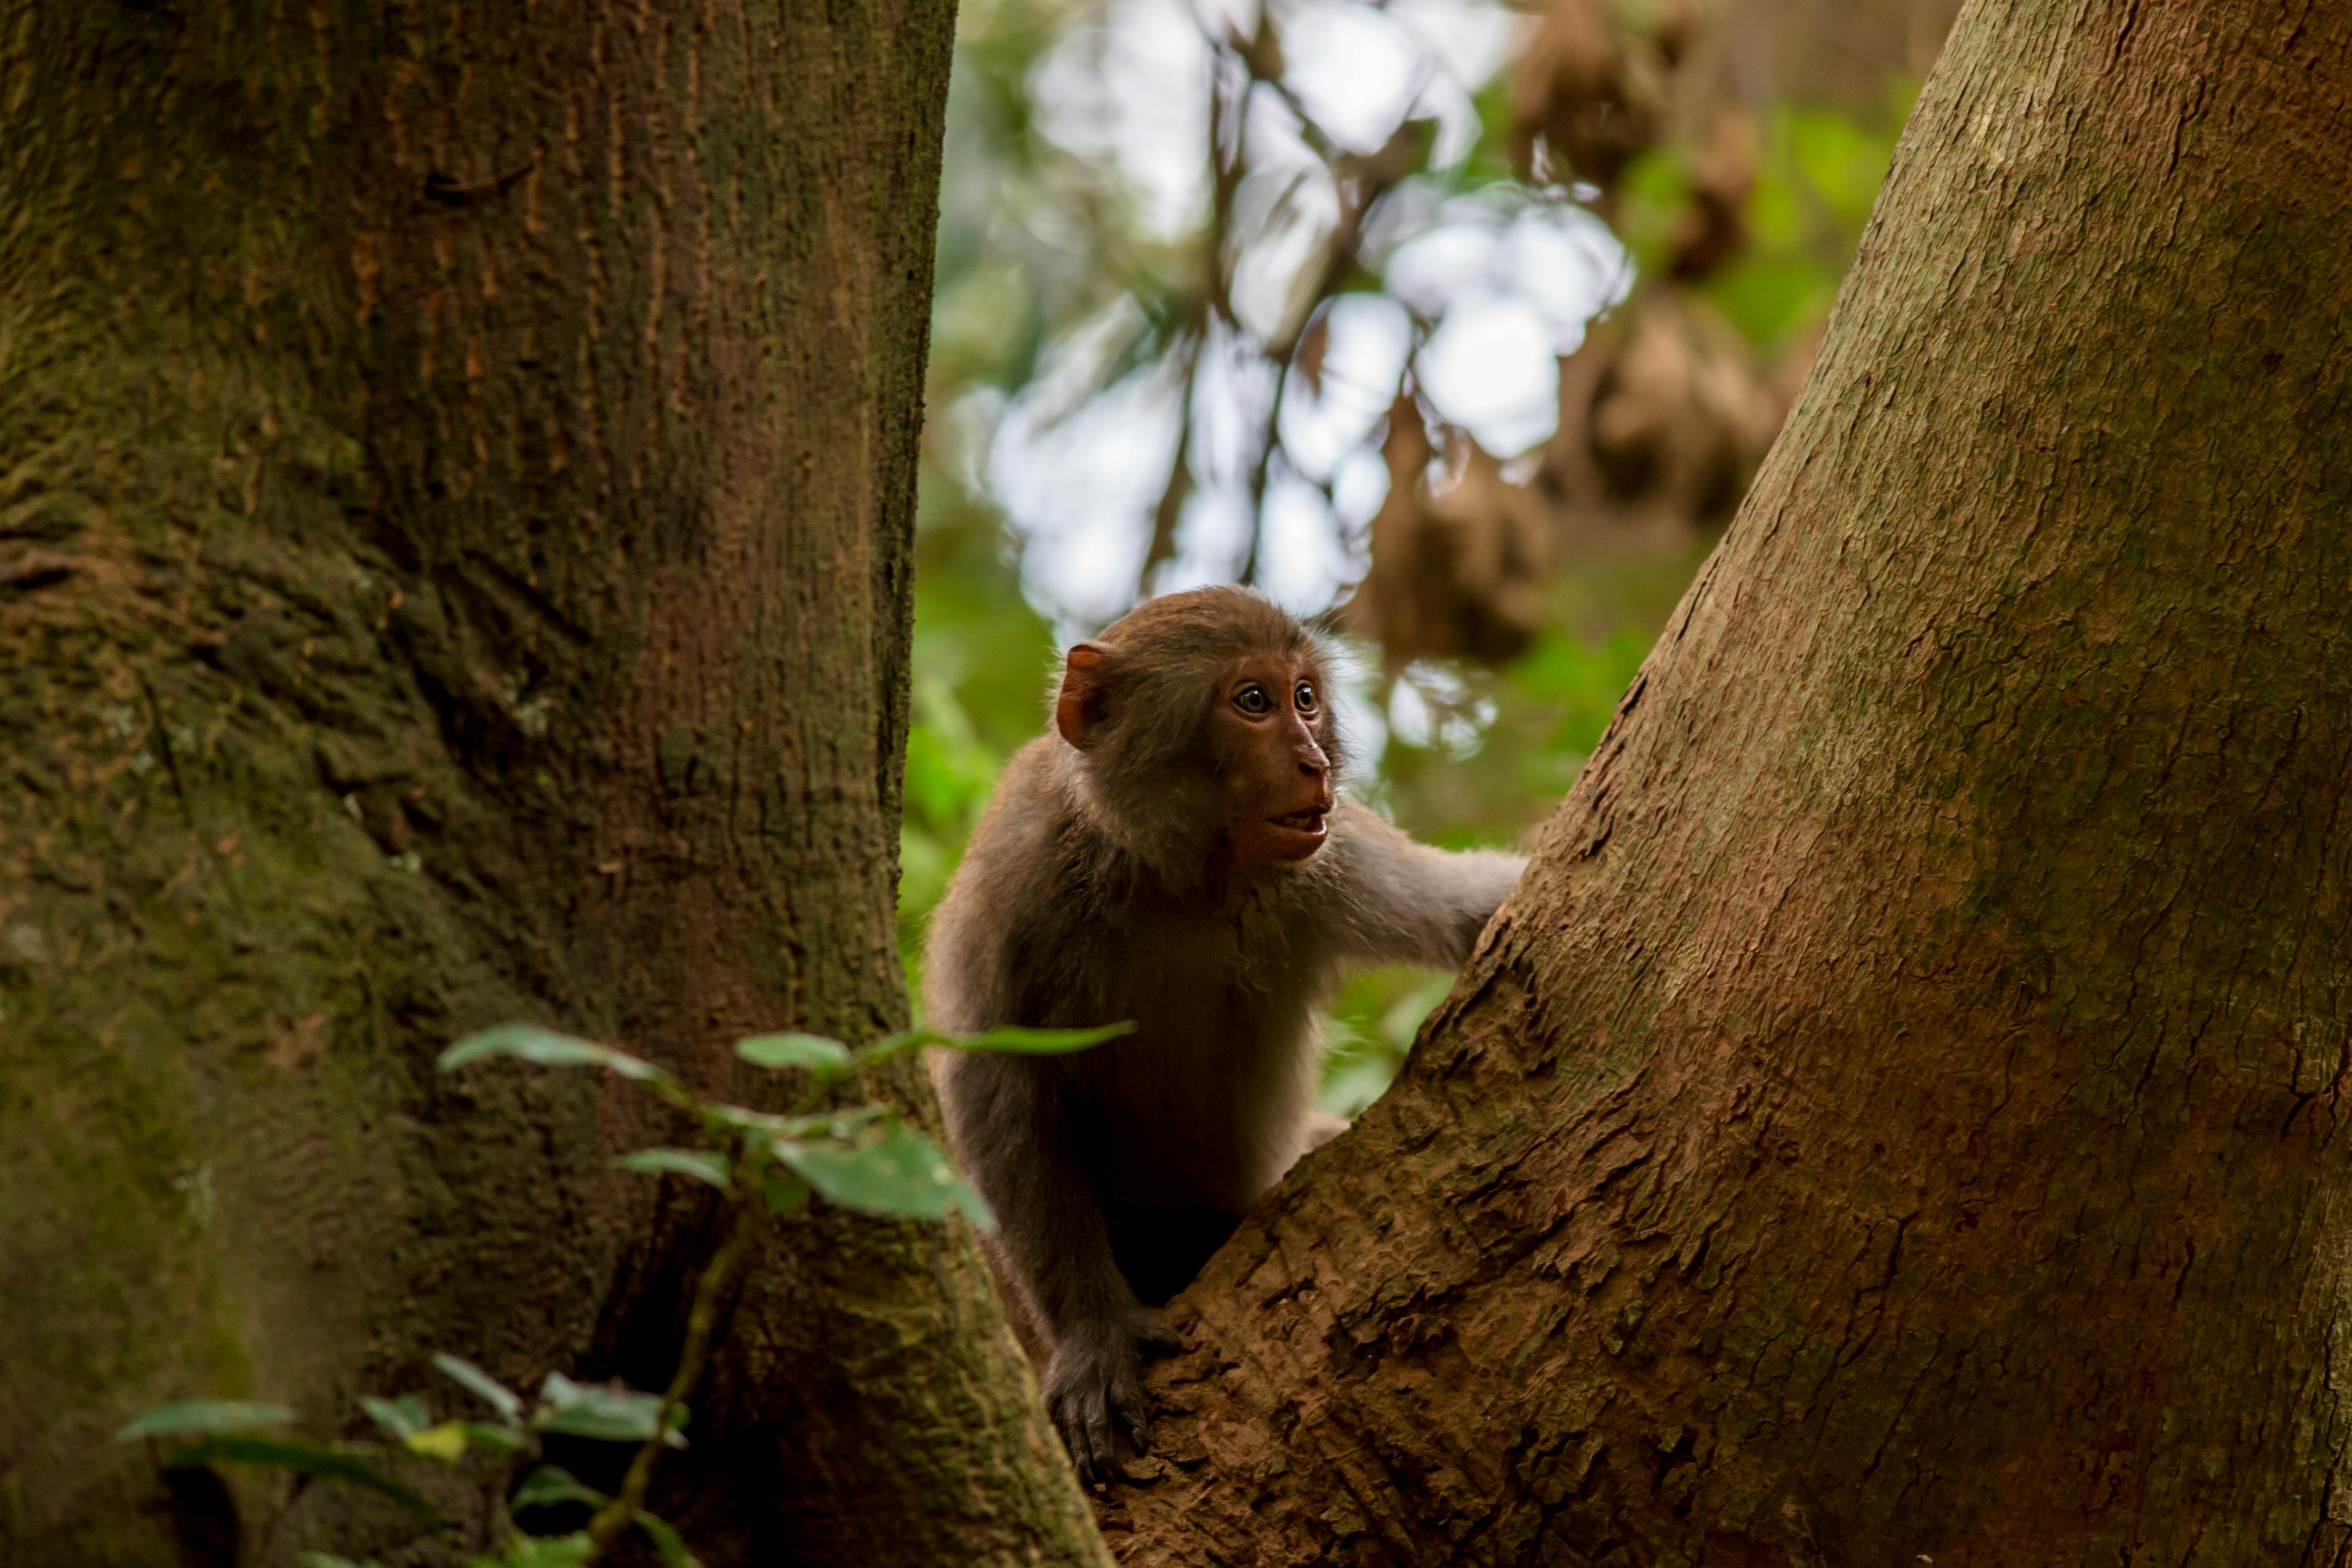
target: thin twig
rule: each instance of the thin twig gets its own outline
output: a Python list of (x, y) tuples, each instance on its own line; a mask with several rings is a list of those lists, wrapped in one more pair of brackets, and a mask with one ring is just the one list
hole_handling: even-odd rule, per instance
[[(1251, 538), (1239, 575), (1243, 583), (1255, 582), (1264, 535), (1264, 508), (1290, 372), (1306, 331), (1359, 260), (1364, 220), (1376, 202), (1412, 171), (1405, 155), (1418, 138), (1410, 114), (1435, 68), (1424, 58), (1407, 103), (1407, 113), (1381, 149), (1368, 156), (1352, 153), (1333, 141), (1293, 89), (1268, 64), (1258, 46), (1264, 34), (1245, 40), (1229, 30), (1222, 38), (1195, 14), (1195, 19), (1212, 49), (1241, 65), (1244, 83), (1234, 97), (1244, 114), (1253, 88), (1264, 84), (1290, 111), (1307, 149), (1321, 161), (1339, 199), (1341, 212), (1326, 246), (1324, 261), (1294, 326), (1278, 340), (1262, 345), (1261, 354), (1275, 369), (1275, 380), (1248, 476)], [(1223, 97), (1212, 112), (1212, 152), (1217, 160), (1208, 270), (1214, 280), (1223, 319), (1233, 320), (1224, 258), (1234, 198), (1243, 177), (1241, 125), (1236, 126), (1230, 168), (1219, 154), (1216, 130)], [(1177, 476), (1172, 475), (1161, 508), (1176, 492)], [(1150, 559), (1145, 569), (1145, 585), (1159, 559)]]
[[(1212, 178), (1209, 225), (1203, 246), (1199, 294), (1188, 303), (1180, 350), (1185, 359), (1178, 411), (1179, 436), (1168, 476), (1154, 511), (1152, 531), (1136, 586), (1139, 598), (1149, 593), (1158, 569), (1176, 556), (1176, 528), (1192, 487), (1190, 469), (1195, 392), (1212, 321), (1230, 328), (1234, 319), (1223, 258), (1232, 235), (1234, 208), (1244, 172), (1243, 143), (1246, 136), (1250, 77), (1244, 66), (1239, 92), (1228, 98), (1213, 69), (1206, 148)], [(1230, 47), (1203, 27), (1203, 35), (1215, 56), (1231, 54)]]
[(1184, 372), (1179, 394), (1178, 439), (1165, 486), (1153, 511), (1152, 532), (1138, 583), (1139, 596), (1148, 594), (1157, 569), (1176, 555), (1176, 536), (1184, 504), (1192, 490), (1190, 466), (1194, 395), (1202, 337), (1197, 329), (1188, 331), (1178, 351), (1184, 357)]
[[(674, 1416), (702, 1375), (712, 1346), (721, 1295), (758, 1231), (762, 1201), (758, 1186), (740, 1173), (742, 1190), (734, 1198), (735, 1215), (730, 1234), (704, 1268), (697, 1284), (679, 1363), (662, 1397), (654, 1434), (635, 1453), (616, 1496), (596, 1513), (590, 1525), (590, 1550), (584, 1563), (595, 1563), (634, 1524), (644, 1505), (655, 1469), (667, 1440)], [(738, 1162), (739, 1173), (749, 1162)]]
[(1331, 163), (1330, 169), (1340, 201), (1339, 215), (1328, 242), (1324, 263), (1296, 326), (1281, 340), (1266, 345), (1264, 351), (1276, 369), (1275, 392), (1270, 399), (1250, 475), (1252, 532), (1240, 580), (1254, 583), (1263, 538), (1265, 497), (1276, 449), (1287, 386), (1298, 350), (1318, 314), (1338, 293), (1339, 286), (1360, 257), (1364, 221), (1374, 204), (1402, 178), (1398, 152), (1412, 134), (1412, 121), (1393, 131), (1389, 144), (1372, 157)]

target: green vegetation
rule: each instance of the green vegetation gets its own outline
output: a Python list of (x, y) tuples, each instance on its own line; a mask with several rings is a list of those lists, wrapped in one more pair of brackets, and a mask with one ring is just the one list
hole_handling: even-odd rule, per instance
[[(856, 1103), (791, 1116), (701, 1098), (653, 1062), (595, 1042), (525, 1025), (507, 1025), (467, 1038), (442, 1053), (442, 1071), (499, 1057), (543, 1067), (589, 1067), (611, 1073), (660, 1100), (697, 1133), (694, 1145), (640, 1148), (614, 1162), (622, 1169), (656, 1177), (678, 1176), (712, 1188), (730, 1220), (698, 1277), (674, 1376), (662, 1393), (579, 1383), (552, 1371), (530, 1401), (468, 1362), (440, 1353), (434, 1364), (489, 1413), (437, 1419), (417, 1394), (359, 1401), (382, 1437), (352, 1441), (316, 1436), (290, 1406), (226, 1399), (185, 1400), (149, 1411), (120, 1429), (117, 1441), (153, 1443), (159, 1469), (238, 1464), (371, 1491), (455, 1531), (419, 1471), (458, 1481), (479, 1500), (470, 1568), (587, 1568), (634, 1531), (651, 1542), (667, 1568), (698, 1568), (678, 1532), (644, 1505), (664, 1450), (686, 1447), (691, 1395), (718, 1342), (719, 1303), (765, 1221), (803, 1211), (814, 1199), (877, 1217), (939, 1221), (959, 1213), (984, 1231), (995, 1228), (994, 1216), (940, 1149), (888, 1103)], [(1080, 1051), (1129, 1030), (1118, 1024), (1088, 1030), (1001, 1029), (964, 1038), (910, 1029), (856, 1049), (810, 1033), (778, 1033), (739, 1040), (736, 1056), (764, 1071), (804, 1073), (827, 1093), (886, 1059), (924, 1047), (1036, 1053)], [(606, 1494), (547, 1459), (542, 1441), (551, 1435), (635, 1446), (619, 1488)], [(306, 1568), (363, 1568), (340, 1557), (311, 1552)], [(560, 1521), (551, 1531), (519, 1522), (521, 1513)]]
[[(1866, 124), (1832, 110), (1777, 104), (1763, 123), (1754, 183), (1744, 209), (1748, 245), (1729, 267), (1704, 280), (1698, 289), (1761, 353), (1776, 356), (1822, 325), (1891, 162), (1900, 128), (1906, 122), (1920, 83), (1904, 79), (1892, 87), (1884, 118)], [(1643, 152), (1626, 172), (1618, 232), (1643, 272), (1659, 271), (1692, 192), (1692, 148), (1678, 143)]]

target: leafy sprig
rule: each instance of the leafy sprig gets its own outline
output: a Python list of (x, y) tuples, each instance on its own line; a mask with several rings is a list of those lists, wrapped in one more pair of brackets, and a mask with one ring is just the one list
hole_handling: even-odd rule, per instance
[[(289, 1406), (205, 1398), (160, 1406), (126, 1424), (117, 1441), (157, 1443), (162, 1468), (228, 1462), (282, 1469), (385, 1495), (441, 1525), (448, 1523), (422, 1493), (394, 1472), (404, 1462), (462, 1468), (482, 1458), (513, 1486), (497, 1488), (511, 1509), (572, 1503), (593, 1511), (587, 1529), (560, 1536), (531, 1536), (507, 1519), (496, 1555), (471, 1557), (472, 1568), (587, 1568), (633, 1529), (650, 1541), (667, 1568), (700, 1568), (675, 1529), (643, 1506), (662, 1452), (685, 1447), (688, 1396), (707, 1366), (716, 1338), (719, 1302), (764, 1220), (805, 1209), (812, 1198), (877, 1217), (939, 1220), (959, 1212), (982, 1231), (996, 1228), (987, 1205), (935, 1144), (890, 1104), (870, 1103), (792, 1116), (702, 1098), (657, 1064), (610, 1046), (527, 1024), (507, 1024), (467, 1037), (441, 1053), (443, 1072), (499, 1057), (539, 1066), (597, 1068), (639, 1086), (688, 1116), (700, 1134), (700, 1146), (658, 1146), (631, 1151), (614, 1163), (633, 1174), (680, 1176), (715, 1188), (733, 1215), (724, 1240), (698, 1274), (676, 1373), (662, 1393), (579, 1383), (551, 1371), (530, 1401), (463, 1358), (436, 1354), (436, 1368), (489, 1409), (487, 1418), (436, 1418), (421, 1396), (362, 1397), (362, 1408), (383, 1435), (378, 1441), (320, 1437)], [(893, 1057), (925, 1047), (1045, 1055), (1082, 1050), (1132, 1030), (1124, 1024), (1077, 1031), (1004, 1028), (961, 1038), (918, 1028), (853, 1048), (828, 1038), (793, 1031), (739, 1040), (735, 1055), (764, 1071), (805, 1072), (824, 1086), (845, 1082)], [(547, 1434), (636, 1445), (619, 1490), (606, 1495), (542, 1458)], [(306, 1568), (373, 1568), (314, 1552)]]

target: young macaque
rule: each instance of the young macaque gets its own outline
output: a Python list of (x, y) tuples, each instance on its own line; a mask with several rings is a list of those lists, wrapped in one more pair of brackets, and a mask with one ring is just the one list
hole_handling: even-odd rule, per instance
[(1397, 962), (1455, 967), (1519, 875), (1523, 859), (1496, 852), (1449, 853), (1416, 843), (1370, 810), (1339, 800), (1342, 744), (1326, 693), (1326, 650), (1297, 621), (1248, 591), (1215, 588), (1155, 599), (1067, 653), (1048, 732), (1013, 756), (932, 921), (926, 958), (929, 1022), (959, 1033), (1004, 1025), (1078, 1028), (1131, 1019), (1136, 1032), (1073, 1055), (940, 1054), (933, 1065), (956, 1154), (1002, 1220), (992, 1258), (1050, 1351), (1041, 1380), (1051, 1412), (1083, 1477), (1098, 1481), (1112, 1472), (1114, 1427), (1145, 1447), (1139, 1355), (1177, 1343), (1149, 1307), (1180, 1289), (1244, 1213), (1304, 1151), (1344, 1124), (1315, 1114), (1319, 1009), (1349, 967)]

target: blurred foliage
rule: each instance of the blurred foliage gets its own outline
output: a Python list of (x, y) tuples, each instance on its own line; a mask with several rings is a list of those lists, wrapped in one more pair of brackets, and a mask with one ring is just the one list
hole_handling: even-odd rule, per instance
[[(1040, 397), (1071, 409), (1180, 360), (1190, 377), (1187, 340), (1244, 271), (1239, 250), (1281, 237), (1276, 209), (1297, 187), (1253, 204), (1234, 197), (1247, 171), (1212, 146), (1199, 151), (1202, 211), (1175, 224), (1099, 144), (1074, 149), (1051, 101), (1128, 0), (965, 0), (950, 95), (917, 559), (914, 671), (899, 907), (901, 950), (918, 998), (921, 933), (1005, 758), (1040, 731), (1057, 643), (1092, 627), (1064, 604), (1024, 600), (1024, 550), (1126, 549), (1165, 586), (1130, 537), (1136, 517), (1088, 517), (1052, 538), (1026, 530), (991, 475), (992, 446), (1008, 410)], [(1359, 646), (1349, 687), (1359, 755), (1353, 789), (1421, 838), (1452, 847), (1501, 843), (1525, 848), (1574, 779), (1712, 538), (1701, 531), (1662, 548), (1584, 557), (1549, 587), (1549, 619), (1524, 650), (1499, 667), (1445, 658), (1396, 663)], [(1872, 121), (1786, 103), (1754, 117), (1755, 177), (1744, 199), (1745, 248), (1692, 286), (1770, 363), (1818, 329), (1885, 172), (1909, 94)], [(1366, 245), (1318, 279), (1321, 296), (1381, 289), (1386, 256), (1447, 203), (1484, 189), (1522, 203), (1570, 204), (1570, 192), (1514, 182), (1508, 61), (1488, 79), (1459, 83), (1475, 138), (1457, 132), (1439, 165), (1423, 120), (1410, 163), (1367, 174)], [(1325, 1104), (1352, 1115), (1389, 1082), (1448, 977), (1400, 969), (1359, 977), (1333, 1007)], [(1662, 277), (1701, 160), (1690, 139), (1667, 138), (1633, 158), (1614, 193), (1611, 222), (1638, 267)], [(1284, 61), (1243, 0), (1197, 0), (1193, 13), (1228, 73), (1194, 81), (1171, 68), (1169, 92), (1201, 89), (1195, 129), (1213, 129), (1240, 92), (1280, 90)], [(1271, 357), (1277, 386), (1303, 341), (1319, 363), (1323, 346), (1293, 319), (1288, 340), (1233, 328), (1248, 351)], [(1202, 383), (1184, 403), (1197, 446), (1229, 382)], [(1171, 496), (1234, 479), (1186, 481), (1181, 444)], [(1391, 146), (1335, 168), (1360, 169), (1397, 155)], [(1227, 415), (1246, 426), (1267, 414), (1262, 404)], [(1433, 323), (1415, 311), (1413, 344), (1425, 342)], [(1379, 202), (1423, 217), (1391, 222)], [(1147, 439), (1114, 423), (1107, 439)]]
[[(1867, 125), (1834, 110), (1781, 103), (1769, 110), (1762, 131), (1762, 152), (1746, 208), (1748, 243), (1738, 257), (1697, 289), (1767, 357), (1775, 357), (1822, 323), (1889, 167), (1897, 136), (1919, 89), (1917, 80), (1901, 78), (1891, 84), (1885, 120)], [(1693, 185), (1691, 146), (1672, 142), (1640, 154), (1626, 172), (1616, 227), (1643, 273), (1660, 272), (1671, 252)]]

